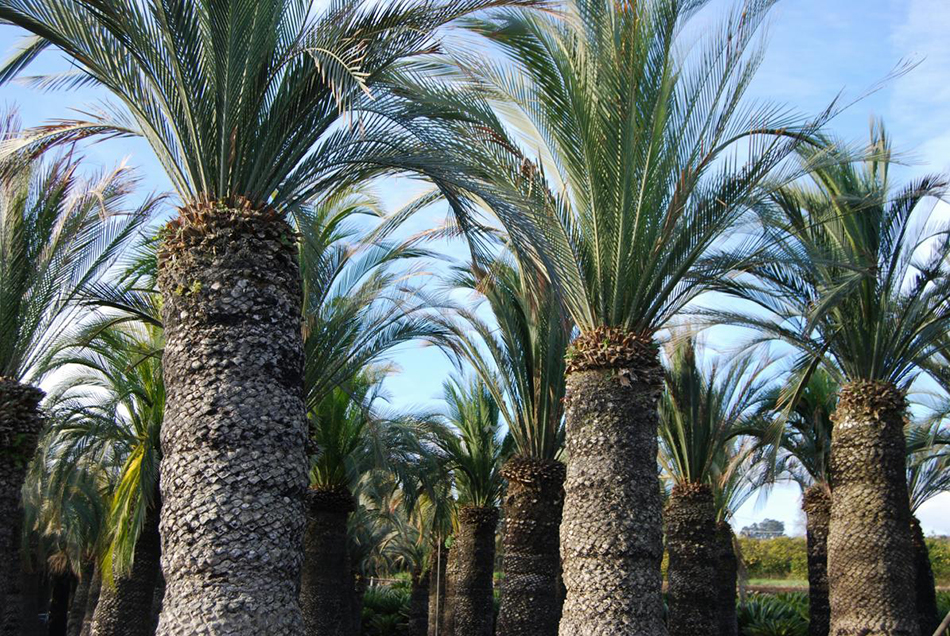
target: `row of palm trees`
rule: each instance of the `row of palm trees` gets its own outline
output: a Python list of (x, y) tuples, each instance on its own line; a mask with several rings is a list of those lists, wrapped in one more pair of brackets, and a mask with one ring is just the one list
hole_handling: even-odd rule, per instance
[[(157, 633), (300, 633), (353, 628), (359, 575), (347, 543), (347, 518), (360, 518), (362, 491), (379, 491), (381, 480), (405, 501), (401, 524), (432, 550), (436, 623), (458, 634), (491, 634), (490, 592), (498, 498), (505, 489), (504, 593), (498, 628), (513, 633), (665, 634), (660, 592), (664, 507), (656, 461), (660, 449), (672, 484), (665, 515), (670, 564), (670, 630), (679, 635), (717, 624), (734, 634), (735, 620), (710, 614), (715, 606), (735, 607), (728, 519), (748, 491), (753, 459), (794, 456), (782, 442), (811, 381), (825, 373), (837, 385), (825, 478), (830, 490), (827, 554), (831, 632), (919, 634), (905, 440), (906, 392), (921, 373), (941, 378), (948, 318), (945, 229), (921, 211), (947, 187), (942, 177), (928, 177), (896, 191), (887, 176), (892, 157), (882, 130), (858, 153), (821, 133), (835, 106), (811, 120), (742, 98), (761, 58), (756, 31), (774, 2), (749, 0), (693, 47), (685, 48), (684, 29), (706, 2), (677, 0), (647, 2), (486, 0), (332, 4), (321, 14), (303, 0), (156, 1), (100, 0), (0, 0), (0, 17), (32, 33), (1, 74), (9, 80), (51, 46), (75, 62), (72, 72), (33, 79), (43, 87), (94, 85), (115, 97), (78, 118), (4, 136), (11, 221), (3, 236), (5, 298), (37, 300), (30, 308), (5, 302), (4, 340), (15, 343), (3, 365), (3, 447), (16, 449), (4, 466), (4, 500), (11, 521), (41, 422), (37, 382), (57, 368), (87, 368), (98, 380), (81, 379), (52, 396), (51, 425), (33, 465), (43, 483), (70, 505), (81, 492), (108, 492), (106, 508), (81, 512), (110, 521), (83, 546), (108, 543), (97, 612), (126, 618), (125, 599), (145, 607), (136, 583), (158, 579), (156, 529), (164, 583)], [(146, 138), (174, 188), (178, 213), (124, 279), (97, 281), (153, 201), (119, 221), (107, 202), (121, 203), (126, 190), (112, 182), (88, 197), (54, 199), (28, 181), (41, 153), (85, 138), (133, 135)], [(704, 381), (690, 349), (673, 349), (664, 371), (658, 341), (706, 290), (729, 294), (743, 310), (701, 312), (708, 321), (753, 327), (762, 343), (780, 341), (795, 348), (789, 388), (777, 397), (760, 445), (741, 440), (762, 369), (736, 367)], [(373, 364), (395, 344), (420, 337), (438, 343), (471, 366), (477, 379), (447, 388), (448, 417), (378, 417)], [(406, 284), (405, 261), (427, 255), (418, 242), (390, 243), (399, 222), (440, 197), (448, 201), (473, 258), (449, 283), (482, 292), (498, 323)], [(364, 250), (352, 250), (350, 220), (377, 208), (357, 185), (391, 173), (422, 175), (434, 190), (370, 232)], [(87, 198), (87, 226), (51, 256), (72, 204)], [(92, 303), (104, 319), (69, 348), (59, 336)], [(443, 28), (463, 20), (488, 55), (451, 39)], [(4, 576), (4, 614), (17, 621), (18, 576)], [(17, 527), (4, 527), (4, 568), (15, 573)], [(455, 520), (453, 548), (443, 554), (447, 518)], [(114, 395), (90, 410), (91, 386)], [(510, 450), (497, 437), (500, 419), (510, 429)], [(35, 219), (36, 244), (17, 228)], [(419, 471), (431, 454), (444, 472)], [(118, 426), (111, 438), (87, 429)], [(329, 566), (301, 569), (308, 556)]]

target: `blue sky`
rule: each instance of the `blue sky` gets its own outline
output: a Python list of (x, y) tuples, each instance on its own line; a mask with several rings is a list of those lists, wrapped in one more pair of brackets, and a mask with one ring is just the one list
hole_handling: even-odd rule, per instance
[[(913, 71), (884, 85), (837, 117), (831, 127), (846, 140), (865, 140), (870, 119), (881, 116), (908, 164), (898, 172), (903, 179), (926, 173), (950, 170), (950, 6), (946, 0), (781, 0), (773, 11), (767, 31), (768, 52), (750, 93), (755, 97), (781, 102), (805, 112), (819, 112), (843, 89), (846, 98), (856, 98), (878, 83), (903, 59), (919, 62)], [(396, 406), (423, 404), (437, 398), (450, 368), (443, 355), (434, 349), (409, 345), (394, 356), (401, 372), (389, 379), (387, 387)], [(69, 109), (99, 97), (93, 90), (80, 93), (40, 93), (25, 86), (15, 85), (0, 88), (0, 105), (18, 107), (25, 125), (35, 125), (51, 119), (71, 116)], [(169, 187), (144, 141), (116, 140), (88, 147), (84, 154), (89, 165), (107, 167), (124, 160), (141, 169), (143, 189), (163, 191)], [(791, 532), (803, 530), (797, 487), (779, 485), (766, 497), (754, 498), (736, 513), (737, 528), (767, 517), (784, 521)], [(926, 533), (950, 534), (950, 494), (945, 494), (926, 504), (919, 514)], [(388, 207), (395, 210), (419, 189), (406, 180), (389, 180), (378, 185)], [(15, 44), (20, 32), (10, 27), (0, 27), (0, 48), (5, 56)], [(413, 229), (423, 229), (441, 221), (445, 210), (440, 208), (412, 221)], [(53, 56), (46, 57), (35, 71), (62, 70), (63, 64)], [(714, 0), (706, 11), (711, 16), (733, 5), (726, 0)]]

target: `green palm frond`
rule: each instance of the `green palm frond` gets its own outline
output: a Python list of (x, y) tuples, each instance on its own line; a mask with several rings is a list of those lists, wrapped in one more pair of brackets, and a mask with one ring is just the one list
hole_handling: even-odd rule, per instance
[[(79, 177), (77, 159), (67, 156), (48, 160), (10, 160), (0, 183), (0, 331), (0, 375), (23, 381), (38, 380), (43, 374), (54, 343), (69, 326), (85, 293), (100, 280), (160, 201), (152, 196), (137, 208), (129, 207), (129, 199), (138, 179), (124, 165), (86, 180)], [(12, 115), (7, 115), (0, 127), (0, 137), (6, 140), (16, 137), (19, 128)]]

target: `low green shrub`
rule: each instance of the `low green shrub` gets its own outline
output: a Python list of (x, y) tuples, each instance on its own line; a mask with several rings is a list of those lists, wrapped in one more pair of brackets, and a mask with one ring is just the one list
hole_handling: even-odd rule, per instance
[(408, 630), (408, 617), (410, 597), (410, 590), (406, 587), (371, 587), (367, 589), (364, 596), (361, 620), (362, 624), (362, 633), (366, 636), (398, 636)]
[(808, 596), (803, 591), (777, 594), (751, 594), (747, 597), (746, 602), (737, 608), (740, 636), (808, 636)]

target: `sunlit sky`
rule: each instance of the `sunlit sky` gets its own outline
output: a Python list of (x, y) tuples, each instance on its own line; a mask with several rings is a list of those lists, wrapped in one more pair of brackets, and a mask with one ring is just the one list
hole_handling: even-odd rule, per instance
[[(772, 13), (767, 31), (768, 53), (751, 91), (753, 97), (781, 102), (805, 112), (819, 112), (842, 90), (847, 98), (857, 98), (881, 80), (902, 60), (917, 61), (917, 67), (856, 103), (834, 120), (831, 128), (846, 140), (864, 140), (871, 117), (881, 117), (907, 163), (898, 173), (902, 179), (950, 169), (950, 4), (945, 0), (780, 0)], [(451, 366), (442, 354), (433, 349), (412, 345), (401, 348), (393, 357), (400, 371), (386, 381), (393, 406), (424, 405), (438, 399)], [(90, 90), (74, 93), (41, 93), (22, 85), (0, 87), (0, 105), (17, 107), (25, 125), (34, 125), (52, 119), (72, 116), (70, 111), (101, 96)], [(123, 160), (142, 170), (142, 190), (165, 191), (170, 187), (144, 141), (114, 140), (85, 148), (87, 165), (110, 167)], [(736, 529), (767, 517), (784, 521), (788, 533), (803, 533), (798, 486), (779, 484), (767, 496), (753, 497), (734, 517)], [(950, 494), (946, 493), (925, 504), (918, 514), (926, 533), (950, 534)], [(419, 189), (405, 179), (381, 181), (378, 188), (388, 208), (397, 209)], [(424, 230), (445, 218), (443, 205), (411, 221), (412, 230)], [(0, 27), (0, 52), (8, 54), (22, 33), (11, 27)], [(65, 69), (62, 61), (50, 54), (32, 69), (34, 73)], [(713, 0), (702, 18), (713, 15), (732, 5), (728, 0)]]

